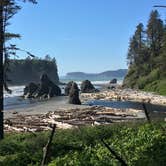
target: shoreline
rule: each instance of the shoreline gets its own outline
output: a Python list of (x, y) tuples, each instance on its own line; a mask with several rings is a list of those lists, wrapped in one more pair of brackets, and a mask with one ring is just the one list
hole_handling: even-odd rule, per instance
[[(49, 123), (55, 123), (58, 128), (66, 129), (67, 128), (74, 128), (79, 126), (88, 125), (95, 125), (110, 124), (114, 123), (145, 120), (145, 115), (143, 110), (128, 108), (121, 109), (101, 106), (76, 105), (68, 104), (68, 96), (62, 96), (43, 101), (38, 102), (30, 107), (4, 111), (5, 131), (10, 132), (42, 131), (45, 130), (49, 130)], [(111, 101), (115, 100), (122, 101), (134, 101), (149, 102), (153, 104), (158, 104), (166, 106), (166, 97), (150, 93), (133, 90), (127, 89), (117, 89), (113, 90), (103, 90), (97, 93), (84, 93), (80, 94), (80, 98), (83, 103), (89, 100), (93, 100), (94, 99)], [(155, 114), (153, 116), (157, 115), (166, 117), (166, 112)]]

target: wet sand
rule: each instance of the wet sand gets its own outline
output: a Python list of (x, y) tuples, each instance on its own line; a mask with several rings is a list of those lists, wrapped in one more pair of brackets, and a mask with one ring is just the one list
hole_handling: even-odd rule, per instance
[(66, 96), (58, 96), (60, 97), (55, 97), (51, 99), (42, 101), (36, 101), (36, 103), (34, 103), (27, 105), (27, 109), (26, 107), (22, 108), (18, 108), (10, 110), (5, 110), (4, 113), (4, 118), (6, 119), (11, 118), (19, 114), (24, 115), (29, 115), (44, 114), (49, 112), (53, 112), (57, 110), (72, 109), (83, 108), (87, 108), (90, 106), (82, 105), (76, 105), (68, 104), (68, 97)]
[[(115, 123), (120, 122), (124, 122), (142, 120), (146, 120), (145, 115), (143, 110), (135, 109), (128, 108), (124, 109), (113, 108), (100, 106), (76, 105), (68, 104), (68, 96), (61, 96), (60, 97), (56, 97), (46, 101), (46, 100), (31, 104), (26, 108), (22, 108), (4, 111), (5, 121), (5, 131), (10, 132), (14, 131), (15, 132), (38, 131), (46, 130), (50, 129), (48, 124), (56, 124), (58, 128), (63, 128), (63, 129), (76, 127), (84, 125), (98, 125)], [(166, 105), (166, 97), (144, 92), (131, 90), (127, 89), (121, 90), (123, 89), (117, 89), (113, 91), (111, 90), (105, 90), (98, 93), (94, 93), (82, 94), (80, 96), (82, 103), (92, 99), (105, 100), (112, 101), (110, 100), (132, 101), (151, 102), (156, 104)]]

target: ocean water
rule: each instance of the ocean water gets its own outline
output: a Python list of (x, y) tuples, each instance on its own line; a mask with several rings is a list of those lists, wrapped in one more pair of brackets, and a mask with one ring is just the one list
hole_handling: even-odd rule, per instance
[[(127, 101), (113, 101), (97, 100), (93, 100), (89, 101), (85, 104), (88, 105), (92, 105), (90, 106), (96, 105), (101, 106), (114, 108), (118, 108), (122, 109), (129, 108), (135, 109), (144, 110), (143, 107), (142, 103), (141, 102)], [(162, 105), (164, 106), (161, 105), (146, 103), (146, 106), (147, 110), (151, 111), (166, 112), (166, 106)]]
[(8, 110), (20, 108), (26, 107), (26, 105), (31, 103), (30, 100), (25, 100), (21, 97), (19, 97), (23, 95), (23, 92), (24, 86), (11, 86), (13, 87), (9, 87), (12, 91), (12, 93), (10, 94), (5, 91), (4, 94), (4, 110)]
[[(23, 95), (23, 90), (25, 86), (11, 86), (13, 87), (9, 87), (12, 91), (11, 95), (6, 92), (4, 92), (4, 110), (11, 110), (21, 108), (27, 107), (31, 105), (32, 106), (34, 105), (36, 101), (28, 99), (26, 99), (26, 100), (21, 97), (19, 97)], [(107, 80), (94, 80), (93, 82), (92, 80), (92, 84), (97, 88), (100, 88), (101, 83), (102, 84), (106, 84), (110, 82)], [(80, 88), (80, 85), (82, 81), (83, 80), (76, 80), (75, 82), (77, 83)], [(72, 80), (59, 80), (62, 82), (66, 83)], [(63, 94), (64, 92), (64, 87), (66, 86), (60, 86), (62, 91)], [(118, 83), (121, 84), (122, 82), (122, 80), (118, 80)]]
[[(103, 80), (99, 79), (97, 80), (90, 80), (93, 85), (98, 85), (107, 84), (111, 81), (110, 80), (106, 79), (101, 79)], [(62, 79), (59, 81), (66, 83), (68, 83), (70, 81), (74, 81), (71, 79), (60, 78)], [(122, 84), (123, 80), (123, 78), (117, 78), (117, 82), (118, 84)], [(79, 86), (81, 84), (83, 80), (81, 79), (77, 79), (79, 80), (74, 80)]]

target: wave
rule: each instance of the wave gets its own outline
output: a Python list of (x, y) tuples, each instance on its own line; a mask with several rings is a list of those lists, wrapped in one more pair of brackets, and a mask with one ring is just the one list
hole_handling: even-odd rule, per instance
[[(24, 99), (19, 96), (23, 96), (23, 91), (25, 86), (10, 86), (12, 87), (8, 87), (12, 90), (12, 93), (10, 94), (6, 92), (4, 92), (4, 106), (5, 110), (20, 108), (28, 106), (30, 104), (32, 104), (32, 101), (27, 99), (27, 100)], [(92, 83), (95, 87), (95, 88), (100, 89), (100, 85), (107, 84), (110, 82), (107, 80), (94, 80), (96, 81), (91, 81)], [(78, 85), (79, 89), (80, 87), (80, 86), (82, 82), (83, 81), (75, 81)], [(62, 91), (63, 94), (64, 92), (64, 87), (66, 86), (60, 86)], [(70, 81), (71, 80), (62, 80), (60, 81), (66, 82), (66, 83)], [(122, 84), (122, 80), (118, 80), (118, 84)]]
[[(110, 80), (106, 79), (107, 80), (102, 79), (104, 80), (90, 80), (92, 84), (97, 85), (109, 84)], [(68, 83), (69, 81), (73, 81), (77, 83), (79, 86), (82, 82), (83, 81), (85, 80), (79, 80), (65, 79), (61, 79), (60, 82)], [(120, 84), (121, 85), (123, 81), (123, 78), (119, 78), (118, 80), (117, 78), (117, 84)]]

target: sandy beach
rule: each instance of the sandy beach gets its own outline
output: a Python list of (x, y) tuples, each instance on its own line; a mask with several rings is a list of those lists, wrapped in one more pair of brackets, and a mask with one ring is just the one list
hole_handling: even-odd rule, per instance
[[(115, 90), (103, 90), (97, 93), (84, 93), (80, 94), (80, 98), (83, 104), (79, 105), (68, 104), (68, 97), (64, 96), (56, 97), (48, 100), (40, 101), (36, 101), (36, 103), (29, 104), (27, 108), (21, 108), (9, 110), (4, 111), (5, 123), (5, 130), (9, 132), (13, 131), (17, 132), (34, 131), (39, 131), (46, 130), (50, 129), (49, 124), (55, 123), (58, 128), (63, 128), (63, 129), (76, 127), (84, 125), (94, 125), (109, 124), (119, 122), (124, 122), (140, 120), (146, 120), (145, 116), (144, 111), (140, 109), (126, 108), (114, 108), (103, 106), (98, 106), (92, 105), (94, 106), (85, 105), (86, 102), (92, 100), (115, 101), (129, 101), (144, 102), (166, 106), (166, 97), (157, 95), (152, 93), (143, 92), (134, 90), (124, 89), (123, 90), (119, 88)], [(157, 115), (161, 115), (164, 119), (166, 116), (166, 109), (165, 112), (157, 113)], [(165, 109), (166, 107), (162, 107)]]

